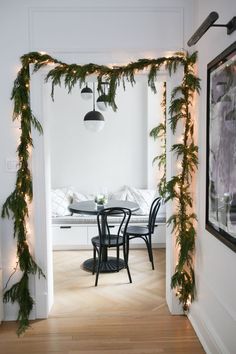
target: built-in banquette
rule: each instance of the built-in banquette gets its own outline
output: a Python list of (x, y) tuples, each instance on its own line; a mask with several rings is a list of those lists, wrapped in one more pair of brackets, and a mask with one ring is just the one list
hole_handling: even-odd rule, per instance
[[(96, 215), (72, 214), (68, 208), (72, 201), (82, 201), (94, 199), (94, 195), (87, 195), (73, 191), (73, 188), (52, 189), (52, 231), (53, 249), (56, 250), (83, 249), (88, 249), (92, 248), (91, 242), (91, 238), (95, 236), (98, 232)], [(133, 213), (130, 222), (133, 225), (147, 225), (148, 219), (148, 215), (151, 203), (156, 194), (156, 190), (143, 189), (139, 189), (128, 187), (124, 187), (119, 191), (108, 195), (109, 199), (125, 200), (134, 201), (139, 205), (139, 209)], [(165, 247), (165, 208), (163, 204), (156, 218), (156, 226), (152, 241), (153, 243), (153, 247)], [(136, 239), (132, 241), (131, 247), (139, 248), (146, 247), (144, 243), (141, 239)], [(115, 217), (112, 223), (115, 229), (117, 221)]]

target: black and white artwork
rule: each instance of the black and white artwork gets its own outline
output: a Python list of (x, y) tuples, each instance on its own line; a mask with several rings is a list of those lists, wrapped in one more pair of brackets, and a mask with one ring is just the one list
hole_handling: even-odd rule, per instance
[(209, 231), (236, 252), (236, 41), (208, 65), (207, 106), (207, 174), (206, 207), (206, 228)]

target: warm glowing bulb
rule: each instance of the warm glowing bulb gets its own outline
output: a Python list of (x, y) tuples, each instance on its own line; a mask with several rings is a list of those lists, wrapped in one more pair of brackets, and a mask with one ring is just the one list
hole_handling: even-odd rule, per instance
[(32, 146), (29, 146), (28, 149), (28, 153), (30, 157), (32, 154)]
[(189, 298), (186, 303), (188, 307), (191, 305), (191, 300)]
[(27, 223), (26, 221), (26, 225), (27, 231), (29, 234), (31, 231), (31, 226), (28, 221)]

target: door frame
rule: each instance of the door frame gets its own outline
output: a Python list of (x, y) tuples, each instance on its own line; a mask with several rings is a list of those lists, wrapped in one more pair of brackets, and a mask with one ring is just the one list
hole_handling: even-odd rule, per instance
[[(34, 285), (35, 289), (35, 319), (47, 318), (53, 304), (53, 269), (52, 246), (51, 217), (50, 184), (50, 152), (49, 123), (46, 118), (47, 103), (50, 98), (50, 93), (49, 84), (45, 84), (45, 78), (50, 68), (44, 68), (33, 74), (31, 69), (31, 106), (32, 110), (41, 124), (44, 132), (42, 136), (33, 130), (32, 135), (34, 146), (32, 153), (32, 164), (33, 188), (34, 196), (32, 206), (32, 223), (34, 232), (33, 243), (35, 259), (37, 263), (44, 271), (46, 278), (42, 278), (35, 277)], [(171, 226), (166, 226), (166, 301), (171, 314), (182, 314), (183, 311), (174, 290), (171, 289), (171, 278), (174, 273), (178, 255), (174, 237)], [(176, 159), (174, 155), (170, 150), (171, 146), (178, 141), (182, 133), (180, 125), (174, 136), (168, 124), (167, 125), (166, 143), (167, 157), (167, 181), (176, 173)], [(166, 81), (167, 93), (167, 123), (169, 119), (169, 108), (172, 89), (177, 86), (181, 82), (183, 74), (182, 68), (180, 68), (171, 77), (164, 71), (159, 74), (157, 81)], [(172, 215), (175, 208), (174, 201), (169, 201), (166, 206), (166, 215), (167, 219)]]

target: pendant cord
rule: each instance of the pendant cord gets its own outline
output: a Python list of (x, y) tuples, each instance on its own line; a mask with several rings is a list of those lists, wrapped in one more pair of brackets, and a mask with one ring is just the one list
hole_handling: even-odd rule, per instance
[(95, 112), (95, 84), (93, 81), (93, 109)]

